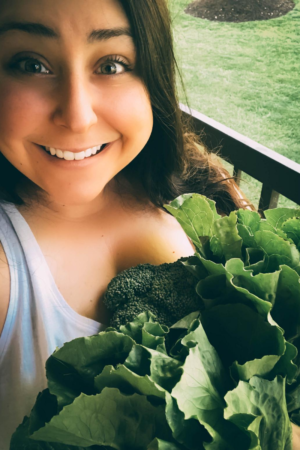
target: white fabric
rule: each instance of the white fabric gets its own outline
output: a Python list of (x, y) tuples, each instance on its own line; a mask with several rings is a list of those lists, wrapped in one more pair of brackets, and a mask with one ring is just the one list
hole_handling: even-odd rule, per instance
[(104, 330), (106, 326), (76, 313), (66, 302), (59, 291), (40, 248), (29, 226), (21, 214), (13, 204), (0, 202), (0, 240), (4, 249), (10, 268), (11, 287), (9, 307), (3, 331), (0, 338), (0, 450), (9, 450), (10, 437), (25, 415), (29, 415), (38, 393), (47, 386), (45, 374), (45, 361), (55, 349), (64, 343), (78, 337), (92, 335)]

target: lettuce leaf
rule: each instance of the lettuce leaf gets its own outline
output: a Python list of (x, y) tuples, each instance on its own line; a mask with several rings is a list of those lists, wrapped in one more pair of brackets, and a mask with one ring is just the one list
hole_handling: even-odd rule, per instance
[(197, 279), (196, 292), (199, 296), (199, 310), (180, 320), (170, 328), (160, 324), (159, 319), (146, 310), (129, 323), (123, 323), (119, 329), (112, 328), (91, 337), (75, 339), (54, 352), (46, 362), (48, 389), (39, 394), (29, 417), (25, 418), (12, 437), (10, 450), (80, 450), (84, 448), (110, 450), (292, 450), (292, 434), (290, 421), (300, 424), (300, 210), (283, 208), (266, 211), (264, 220), (256, 212), (245, 210), (234, 211), (227, 217), (219, 216), (213, 201), (201, 195), (191, 193), (179, 197), (165, 207), (178, 221), (197, 249), (195, 254), (182, 263)]

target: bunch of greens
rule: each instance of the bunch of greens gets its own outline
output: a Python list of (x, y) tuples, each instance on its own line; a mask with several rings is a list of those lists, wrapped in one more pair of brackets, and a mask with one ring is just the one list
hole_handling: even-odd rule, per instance
[(187, 194), (178, 198), (166, 207), (177, 219), (197, 249), (196, 254), (181, 263), (197, 280), (196, 287), (200, 308), (170, 327), (160, 324), (152, 313), (146, 311), (125, 325), (107, 330), (91, 337), (75, 339), (54, 352), (46, 362), (48, 389), (39, 394), (30, 416), (25, 418), (12, 437), (10, 450), (77, 450), (89, 447), (94, 450), (100, 448), (126, 450), (292, 450), (290, 419), (300, 425), (300, 263), (300, 210), (281, 208), (266, 211), (264, 220), (256, 212), (241, 210), (233, 212), (227, 217), (217, 215), (214, 202), (198, 194)]

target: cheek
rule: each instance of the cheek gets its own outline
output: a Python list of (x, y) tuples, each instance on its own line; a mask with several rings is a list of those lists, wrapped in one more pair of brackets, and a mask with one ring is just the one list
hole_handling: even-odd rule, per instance
[(0, 80), (0, 144), (3, 140), (8, 144), (26, 137), (37, 128), (43, 116), (43, 102), (40, 96), (34, 88), (31, 89), (27, 86), (13, 83), (7, 84), (2, 84)]
[(106, 120), (112, 128), (118, 129), (124, 138), (131, 141), (146, 140), (145, 145), (151, 134), (153, 125), (153, 116), (151, 104), (148, 93), (140, 81), (134, 81), (116, 89), (111, 97), (108, 93), (104, 103), (104, 110), (101, 105), (102, 112), (100, 113)]

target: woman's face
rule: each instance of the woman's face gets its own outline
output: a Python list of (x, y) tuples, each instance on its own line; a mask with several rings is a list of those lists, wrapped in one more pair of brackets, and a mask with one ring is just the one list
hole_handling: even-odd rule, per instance
[[(136, 54), (126, 15), (117, 0), (0, 0), (0, 150), (7, 159), (30, 180), (46, 192), (51, 201), (72, 205), (85, 203), (96, 199), (110, 180), (134, 159), (144, 147), (152, 133), (153, 121), (151, 104), (145, 88), (135, 71)], [(90, 149), (108, 143), (112, 143), (98, 153), (89, 157)], [(52, 149), (53, 155), (45, 149)]]

